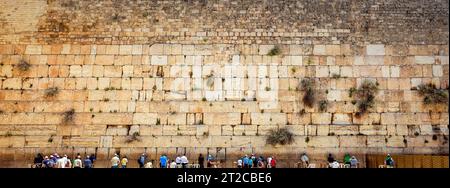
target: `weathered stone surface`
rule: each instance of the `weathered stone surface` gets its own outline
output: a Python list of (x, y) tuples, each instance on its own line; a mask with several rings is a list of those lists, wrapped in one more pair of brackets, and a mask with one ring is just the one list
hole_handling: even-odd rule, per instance
[[(124, 2), (109, 3), (98, 1), (92, 3), (32, 0), (17, 1), (3, 0), (0, 4), (0, 134), (0, 163), (2, 159), (32, 160), (35, 152), (96, 153), (99, 159), (108, 159), (118, 151), (134, 160), (141, 152), (148, 152), (154, 158), (163, 153), (171, 155), (185, 153), (194, 160), (199, 152), (212, 154), (229, 159), (253, 152), (275, 155), (287, 160), (302, 151), (314, 153), (407, 153), (448, 154), (448, 103), (425, 105), (417, 89), (420, 84), (434, 83), (438, 89), (448, 88), (449, 65), (448, 60), (448, 2), (439, 0), (425, 3), (415, 0), (406, 2), (376, 1), (353, 1), (349, 4), (336, 1), (290, 3), (283, 1), (272, 1), (270, 7), (250, 1), (207, 1), (200, 3), (188, 1)], [(378, 89), (374, 105), (362, 114), (357, 115), (360, 96), (350, 90), (358, 88), (364, 80), (376, 81)], [(296, 141), (290, 145), (268, 145), (265, 138), (275, 129), (286, 128), (293, 134)], [(314, 79), (312, 86), (314, 97), (311, 106), (305, 106), (305, 90), (300, 83), (306, 78)], [(266, 10), (263, 16), (248, 10)], [(130, 136), (138, 133), (140, 138), (129, 142)], [(376, 22), (367, 23), (365, 18), (377, 18)], [(49, 88), (58, 88), (56, 94), (49, 93)], [(426, 14), (417, 15), (417, 10), (424, 10)], [(336, 20), (350, 15), (353, 19)], [(180, 7), (190, 11), (180, 14)], [(75, 114), (65, 113), (73, 108)], [(116, 7), (122, 7), (116, 16)], [(241, 24), (250, 20), (253, 24)]]

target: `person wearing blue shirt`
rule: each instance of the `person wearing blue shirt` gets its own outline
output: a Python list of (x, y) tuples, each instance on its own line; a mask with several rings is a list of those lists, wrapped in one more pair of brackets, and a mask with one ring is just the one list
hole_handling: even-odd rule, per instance
[(87, 168), (92, 168), (92, 162), (89, 155), (87, 156), (86, 157), (84, 161), (84, 167)]
[(249, 163), (249, 159), (247, 155), (245, 155), (243, 159), (244, 167), (244, 168), (248, 168)]
[(167, 164), (167, 158), (165, 154), (163, 154), (160, 158), (160, 167), (162, 168), (166, 168)]

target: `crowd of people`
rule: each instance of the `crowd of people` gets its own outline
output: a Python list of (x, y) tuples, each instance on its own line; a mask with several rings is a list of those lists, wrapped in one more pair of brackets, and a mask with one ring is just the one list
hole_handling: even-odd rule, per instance
[[(72, 159), (65, 154), (61, 155), (55, 153), (48, 156), (43, 156), (40, 152), (35, 158), (33, 168), (93, 168), (96, 157), (94, 154), (86, 155), (83, 159), (79, 153)], [(277, 168), (277, 161), (273, 155), (266, 158), (262, 156), (257, 157), (254, 153), (250, 155), (246, 155), (238, 159), (234, 163), (237, 168)], [(189, 161), (186, 155), (178, 155), (171, 160), (166, 154), (162, 154), (159, 158), (158, 168), (188, 168)], [(359, 162), (356, 157), (346, 153), (341, 163), (330, 153), (327, 158), (328, 168), (358, 168)], [(127, 168), (129, 162), (127, 156), (121, 156), (116, 152), (110, 161), (111, 164), (111, 168)], [(150, 160), (144, 152), (138, 157), (137, 162), (140, 168), (154, 168), (154, 160)], [(302, 153), (300, 157), (300, 163), (302, 168), (310, 168), (310, 161), (309, 157), (306, 153)], [(206, 158), (207, 169), (217, 167), (218, 162), (210, 153)], [(387, 168), (394, 168), (394, 159), (388, 153), (384, 161), (384, 166)], [(204, 168), (205, 158), (201, 153), (199, 155), (194, 168)]]
[(48, 156), (44, 156), (40, 153), (38, 153), (34, 160), (34, 164), (33, 167), (36, 168), (93, 168), (96, 158), (94, 154), (90, 155), (86, 155), (86, 156), (83, 160), (80, 154), (77, 154), (75, 158), (72, 159), (65, 154), (61, 155), (61, 156), (57, 153), (52, 154)]
[(237, 168), (276, 168), (277, 161), (276, 160), (274, 156), (270, 156), (266, 159), (262, 156), (257, 157), (254, 153), (250, 156), (246, 155), (238, 159), (235, 163), (237, 166)]

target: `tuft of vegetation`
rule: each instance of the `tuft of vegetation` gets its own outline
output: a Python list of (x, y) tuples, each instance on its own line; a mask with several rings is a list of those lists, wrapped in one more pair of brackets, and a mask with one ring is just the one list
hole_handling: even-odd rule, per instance
[(114, 90), (119, 90), (117, 88), (110, 86), (112, 87), (108, 87), (104, 89), (105, 91)]
[(269, 87), (265, 87), (265, 91), (270, 91), (272, 89)]
[(9, 137), (13, 135), (12, 134), (10, 131), (7, 131), (5, 135), (5, 137)]
[(314, 87), (315, 83), (313, 79), (306, 78), (302, 80), (300, 84), (300, 90), (305, 92), (303, 97), (302, 100), (305, 105), (309, 107), (313, 107), (313, 105), (315, 101), (315, 94)]
[(63, 113), (63, 123), (69, 123), (73, 122), (75, 114), (75, 110), (73, 109), (71, 109)]
[(141, 140), (140, 138), (140, 134), (139, 132), (135, 132), (131, 135), (127, 136), (126, 141), (125, 139), (125, 143), (130, 143), (135, 141), (139, 141)]
[(212, 88), (214, 85), (214, 74), (212, 71), (210, 74), (205, 77), (207, 78), (206, 85), (210, 88)]
[(31, 64), (30, 64), (25, 60), (22, 59), (22, 61), (21, 59), (17, 65), (18, 69), (23, 72), (25, 72), (29, 70), (31, 66)]
[(122, 19), (123, 20), (127, 18), (124, 16), (120, 16), (120, 15), (116, 13), (112, 15), (114, 16), (111, 17), (112, 21), (116, 21), (115, 22), (119, 21), (119, 23)]
[(274, 145), (278, 144), (282, 145), (291, 144), (294, 142), (294, 134), (291, 132), (286, 128), (282, 128), (280, 129), (276, 129), (270, 130), (268, 137), (267, 135), (266, 143), (269, 144)]
[(356, 88), (353, 87), (349, 89), (349, 97), (353, 97), (353, 94), (357, 91)]
[(427, 83), (429, 84), (422, 84), (418, 86), (418, 90), (420, 95), (424, 97), (423, 100), (424, 104), (432, 104), (447, 103), (448, 101), (448, 94), (446, 90), (442, 89), (437, 89), (435, 85), (431, 83)]
[(306, 144), (307, 143), (310, 141), (309, 137), (306, 137), (305, 140)]
[(371, 108), (374, 106), (375, 102), (375, 96), (378, 90), (378, 88), (377, 84), (372, 82), (368, 80), (364, 80), (360, 87), (354, 91), (355, 95), (354, 97), (357, 97), (356, 102), (356, 106), (357, 104), (358, 111), (356, 114), (357, 117), (359, 117), (365, 113)]
[(332, 76), (332, 78), (337, 79), (341, 78), (341, 75), (339, 74), (333, 73)]
[(279, 55), (283, 52), (281, 50), (278, 46), (274, 46), (268, 53), (267, 55), (270, 56), (274, 56)]
[(45, 91), (45, 97), (52, 97), (56, 96), (59, 92), (59, 91), (58, 87), (50, 87), (52, 88), (47, 88)]
[(159, 118), (157, 118), (156, 123), (156, 125), (160, 125), (161, 123)]
[(319, 100), (319, 111), (322, 112), (326, 111), (327, 109), (328, 103), (329, 102), (325, 100), (321, 100), (320, 102)]
[(206, 97), (204, 97), (203, 96), (202, 101), (207, 101)]

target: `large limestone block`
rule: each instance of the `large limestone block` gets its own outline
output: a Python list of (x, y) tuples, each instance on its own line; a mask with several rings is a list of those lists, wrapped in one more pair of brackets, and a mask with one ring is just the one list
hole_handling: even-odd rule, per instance
[(25, 50), (25, 54), (36, 55), (40, 55), (42, 52), (42, 46), (40, 45), (27, 45), (26, 49)]
[(147, 135), (157, 136), (162, 135), (163, 126), (161, 125), (140, 125), (139, 128), (140, 128), (139, 133), (144, 136)]
[(359, 127), (359, 132), (364, 135), (387, 135), (387, 126), (385, 125), (362, 125), (360, 126)]
[(251, 138), (253, 137), (247, 136), (233, 136), (231, 142), (231, 147), (248, 147), (252, 145), (252, 140)]
[(362, 148), (366, 147), (367, 136), (340, 136), (339, 139), (339, 147), (344, 148), (348, 147), (351, 148), (355, 148), (362, 147)]
[(367, 139), (367, 147), (386, 147), (387, 138), (384, 136), (368, 136)]
[(97, 55), (95, 59), (95, 64), (98, 65), (113, 65), (114, 61), (114, 56), (112, 55)]
[(98, 147), (100, 142), (100, 138), (98, 137), (77, 137), (79, 136), (75, 137), (63, 138), (62, 143), (63, 146), (72, 147)]
[(231, 147), (232, 136), (212, 136), (211, 139), (211, 143), (210, 147)]
[(335, 148), (339, 146), (339, 142), (338, 137), (334, 136), (315, 136), (311, 137), (311, 135), (309, 138), (309, 142), (307, 142), (307, 146), (310, 147), (317, 147), (319, 148), (323, 147), (330, 148)]
[(284, 113), (251, 113), (252, 124), (257, 125), (265, 125), (263, 124), (270, 125), (285, 125), (287, 120), (286, 118), (286, 114)]
[(330, 125), (330, 134), (341, 135), (357, 135), (359, 132), (358, 126), (352, 125)]
[(114, 136), (123, 135), (121, 136), (125, 135), (128, 135), (128, 127), (126, 126), (122, 126), (118, 125), (120, 126), (108, 126), (106, 130), (106, 134), (104, 135), (110, 135)]
[(415, 56), (415, 63), (418, 64), (434, 64), (435, 60), (434, 56)]
[(379, 55), (384, 56), (385, 54), (385, 46), (381, 44), (374, 44), (370, 45), (367, 45), (366, 48), (366, 54), (369, 55)]
[(312, 118), (312, 123), (315, 124), (331, 124), (331, 120), (332, 116), (331, 113), (312, 113), (311, 120)]
[(387, 138), (388, 142), (387, 143), (387, 147), (404, 147), (406, 146), (404, 140), (405, 142), (405, 140), (404, 136), (392, 136)]
[(152, 56), (151, 57), (151, 65), (166, 65), (168, 61), (166, 60), (168, 60), (167, 56), (159, 55), (154, 55)]
[(62, 142), (61, 136), (47, 135), (45, 136), (26, 136), (25, 139), (25, 147), (60, 147)]
[(352, 114), (346, 114), (338, 113), (334, 113), (333, 116), (332, 124), (341, 125), (352, 124)]
[(149, 124), (153, 125), (156, 124), (157, 120), (157, 114), (155, 113), (135, 113), (133, 116), (133, 121), (132, 119), (133, 124)]
[(239, 113), (204, 113), (204, 124), (211, 125), (219, 125), (230, 124), (235, 125), (240, 124), (241, 116), (241, 114)]

